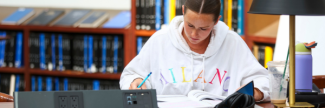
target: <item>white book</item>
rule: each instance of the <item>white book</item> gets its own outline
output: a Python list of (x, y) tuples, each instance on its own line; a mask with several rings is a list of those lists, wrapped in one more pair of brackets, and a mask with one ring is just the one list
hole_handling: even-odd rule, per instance
[(16, 76), (13, 74), (11, 74), (10, 82), (9, 95), (13, 96), (13, 92), (15, 91), (15, 84)]

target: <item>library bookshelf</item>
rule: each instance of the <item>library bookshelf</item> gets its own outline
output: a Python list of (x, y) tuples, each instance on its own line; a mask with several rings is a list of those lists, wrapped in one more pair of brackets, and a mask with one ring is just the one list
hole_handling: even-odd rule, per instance
[(95, 79), (120, 80), (121, 72), (115, 73), (92, 73), (78, 72), (69, 70), (63, 71), (53, 71), (37, 69), (30, 69), (29, 66), (29, 55), (30, 53), (28, 44), (29, 38), (31, 32), (46, 32), (67, 33), (75, 33), (96, 34), (118, 34), (123, 37), (124, 55), (124, 66), (125, 66), (131, 61), (132, 57), (130, 54), (130, 50), (128, 50), (133, 48), (130, 43), (129, 41), (130, 33), (129, 29), (119, 29), (97, 28), (80, 28), (68, 27), (64, 27), (52, 26), (54, 27), (46, 26), (36, 26), (14, 25), (0, 25), (0, 30), (10, 30), (19, 31), (23, 32), (23, 54), (22, 56), (24, 64), (21, 68), (14, 68), (4, 67), (0, 68), (0, 73), (19, 74), (23, 75), (24, 76), (25, 86), (25, 91), (30, 91), (31, 89), (31, 76), (34, 75), (48, 76), (57, 77), (80, 78)]

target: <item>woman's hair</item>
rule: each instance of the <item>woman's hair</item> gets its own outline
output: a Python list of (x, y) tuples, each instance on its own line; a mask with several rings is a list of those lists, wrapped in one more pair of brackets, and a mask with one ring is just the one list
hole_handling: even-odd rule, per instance
[(187, 9), (191, 9), (189, 10), (202, 14), (213, 14), (214, 18), (214, 21), (217, 21), (220, 14), (220, 10), (221, 6), (220, 0), (186, 0), (184, 6), (184, 14), (185, 14)]

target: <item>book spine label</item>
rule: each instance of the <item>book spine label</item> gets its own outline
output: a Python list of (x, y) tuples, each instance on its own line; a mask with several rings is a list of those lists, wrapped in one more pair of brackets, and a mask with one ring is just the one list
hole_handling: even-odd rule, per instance
[(101, 72), (106, 73), (106, 48), (107, 50), (106, 45), (106, 41), (107, 41), (105, 36), (103, 36), (102, 39), (102, 50), (101, 48), (102, 52), (102, 63)]
[(137, 53), (138, 55), (141, 50), (142, 46), (142, 42), (143, 38), (142, 37), (138, 37), (137, 40)]
[(23, 36), (22, 32), (18, 32), (17, 35), (16, 47), (16, 51), (14, 52), (16, 52), (15, 61), (15, 66), (16, 68), (20, 68), (22, 65), (22, 48), (23, 40)]
[(52, 91), (52, 78), (51, 77), (47, 77), (46, 80), (46, 91)]
[(52, 70), (55, 70), (56, 64), (56, 59), (55, 61), (56, 57), (55, 44), (56, 43), (55, 40), (55, 36), (53, 33), (51, 36), (51, 53), (52, 57), (51, 55), (52, 66)]
[(57, 70), (62, 71), (63, 71), (63, 50), (62, 46), (63, 48), (62, 41), (62, 36), (63, 35), (59, 34), (58, 39), (58, 45), (59, 59), (59, 69)]
[(92, 72), (93, 70), (92, 71), (93, 60), (94, 56), (93, 55), (93, 36), (89, 36), (88, 39), (88, 71), (86, 72)]
[(45, 70), (46, 69), (45, 58), (45, 37), (44, 33), (41, 33), (39, 39), (40, 37), (40, 69)]
[(113, 63), (113, 72), (116, 73), (117, 73), (118, 65), (118, 46), (119, 48), (118, 44), (119, 46), (118, 39), (119, 39), (118, 36), (114, 36), (114, 44), (113, 48), (114, 48)]
[(88, 47), (88, 43), (87, 45), (88, 41), (88, 37), (86, 36), (84, 36), (84, 42), (83, 40), (84, 44), (84, 67), (83, 65), (84, 69), (84, 72), (87, 72), (87, 68), (88, 64), (87, 66), (88, 62), (87, 63), (88, 57), (87, 59), (88, 56), (87, 55), (88, 51), (87, 53), (88, 49), (87, 51)]

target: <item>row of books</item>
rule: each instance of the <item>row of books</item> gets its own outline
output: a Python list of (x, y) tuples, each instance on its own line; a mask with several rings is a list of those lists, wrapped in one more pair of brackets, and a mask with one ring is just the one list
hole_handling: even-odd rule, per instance
[[(103, 25), (103, 28), (123, 28), (129, 24), (130, 22), (130, 12), (128, 11), (123, 11), (114, 17), (113, 17), (107, 22), (109, 15), (106, 11), (94, 11), (87, 9), (74, 9), (68, 12), (65, 11), (67, 10), (61, 9), (45, 9), (39, 14), (27, 22), (27, 25), (40, 25), (44, 26), (48, 25), (59, 26), (66, 26), (81, 27), (96, 28), (100, 26), (101, 25)], [(20, 8), (3, 20), (2, 19), (1, 24), (6, 24), (17, 25), (21, 24), (31, 17), (35, 14), (35, 12), (33, 8)], [(116, 20), (120, 21), (124, 21), (120, 23), (116, 23)]]
[[(173, 18), (178, 15), (183, 15), (182, 12), (182, 5), (184, 5), (186, 0), (136, 0), (136, 29), (139, 30), (160, 30), (162, 26), (167, 25), (168, 25), (172, 18)], [(244, 0), (221, 0), (221, 10), (220, 15), (222, 15), (221, 21), (223, 21), (228, 25), (230, 29), (235, 31), (236, 32), (240, 35), (244, 35)]]
[(137, 39), (137, 53), (138, 55), (144, 45), (148, 40), (150, 37), (144, 37), (138, 36)]
[(220, 12), (223, 18), (220, 20), (223, 21), (228, 25), (230, 29), (236, 32), (240, 35), (244, 35), (244, 11), (245, 7), (244, 0), (221, 0), (222, 5), (221, 12)]
[(16, 91), (24, 91), (25, 89), (25, 85), (24, 76), (19, 74), (5, 74), (1, 73), (0, 76), (0, 92), (8, 94), (12, 96), (13, 96), (13, 92)]
[(273, 48), (274, 50), (274, 45), (254, 45), (253, 48), (253, 53), (255, 57), (262, 66), (266, 68), (268, 67), (267, 65), (267, 61), (268, 62), (273, 60), (273, 54), (274, 52)]
[(0, 31), (0, 37), (5, 37), (7, 36), (11, 37), (7, 40), (0, 40), (0, 67), (14, 67), (19, 68), (23, 66), (23, 55), (22, 57), (23, 50), (23, 46), (22, 48), (23, 42), (23, 33), (20, 31)]
[(89, 79), (71, 78), (66, 78), (52, 77), (46, 76), (48, 77), (42, 76), (32, 76), (31, 79), (31, 91), (59, 91), (78, 90), (102, 90), (119, 89), (119, 81), (117, 80), (105, 80)]
[(99, 72), (103, 73), (107, 72), (112, 73), (122, 72), (124, 65), (124, 59), (123, 36), (115, 35), (98, 35), (76, 34), (70, 34), (50, 33), (32, 32), (29, 39), (30, 57), (29, 55), (30, 63), (30, 68), (39, 68), (45, 70), (56, 70), (61, 71), (68, 70), (81, 71), (91, 73)]

